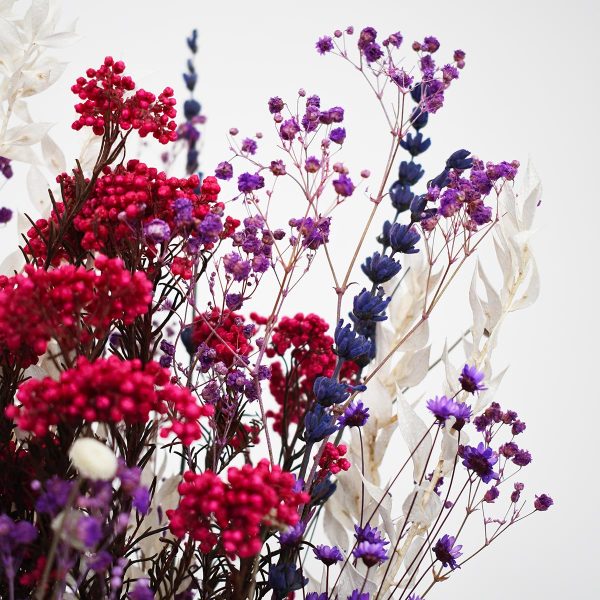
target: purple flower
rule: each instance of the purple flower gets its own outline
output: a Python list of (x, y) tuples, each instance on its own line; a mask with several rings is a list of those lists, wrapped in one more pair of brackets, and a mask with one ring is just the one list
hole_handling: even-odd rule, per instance
[(14, 521), (5, 513), (0, 516), (0, 549), (8, 554), (19, 545), (26, 545), (31, 543), (37, 538), (38, 534), (36, 527), (27, 521)]
[(146, 579), (139, 579), (136, 583), (133, 590), (127, 595), (130, 600), (154, 600), (155, 597), (153, 592), (150, 587), (149, 581)]
[(521, 433), (526, 429), (526, 423), (519, 420), (516, 420), (513, 424), (511, 430), (513, 435), (517, 435)]
[(272, 174), (276, 176), (282, 176), (286, 174), (286, 169), (284, 164), (282, 160), (277, 160), (275, 161), (271, 161), (270, 167), (269, 168)]
[(463, 555), (460, 551), (463, 545), (454, 546), (455, 541), (455, 537), (446, 534), (436, 542), (432, 549), (437, 559), (442, 563), (443, 567), (449, 567), (453, 570), (459, 567), (456, 561), (456, 559)]
[(347, 600), (369, 600), (370, 598), (370, 594), (368, 593), (361, 593), (358, 589), (354, 589), (351, 595), (347, 597)]
[(470, 366), (465, 363), (459, 379), (463, 390), (473, 394), (476, 392), (482, 391), (488, 389), (483, 385), (484, 373), (482, 372), (478, 372), (475, 366)]
[(440, 45), (439, 41), (433, 36), (426, 36), (421, 46), (422, 51), (431, 53), (435, 53), (439, 49)]
[(480, 201), (469, 207), (469, 215), (475, 224), (480, 226), (485, 224), (491, 221), (492, 217), (492, 208), (484, 205), (483, 202)]
[(396, 48), (399, 48), (402, 43), (403, 39), (403, 35), (399, 32), (395, 32), (397, 33), (390, 34), (390, 35), (384, 43), (384, 45), (386, 45), (390, 44)]
[(350, 178), (346, 175), (342, 173), (337, 180), (333, 180), (333, 186), (337, 194), (344, 197), (348, 197), (351, 196), (355, 188), (353, 183)]
[(280, 534), (279, 539), (281, 546), (295, 546), (299, 544), (302, 540), (306, 525), (303, 521), (299, 521), (296, 525), (289, 528), (285, 531)]
[(169, 225), (164, 221), (160, 219), (153, 219), (153, 220), (145, 224), (143, 228), (145, 237), (148, 242), (152, 244), (162, 243), (169, 240), (171, 233)]
[[(450, 417), (455, 417), (457, 421), (455, 428), (460, 429), (471, 416), (471, 408), (464, 403), (461, 403), (445, 396), (437, 397), (428, 401), (427, 404), (427, 408), (433, 413), (437, 420), (441, 423), (445, 422)], [(463, 423), (457, 428), (458, 421)]]
[(316, 220), (316, 221), (309, 217), (298, 219), (290, 219), (289, 225), (296, 228), (303, 238), (302, 243), (303, 247), (315, 250), (328, 241), (331, 217), (322, 217)]
[(377, 31), (372, 27), (369, 26), (362, 29), (359, 35), (359, 38), (357, 42), (358, 47), (362, 50), (369, 44), (375, 41), (377, 35)]
[(183, 197), (175, 200), (174, 204), (175, 218), (175, 222), (177, 226), (187, 225), (191, 223), (193, 219), (193, 208), (191, 200), (187, 198)]
[(253, 191), (260, 189), (264, 187), (264, 178), (258, 174), (242, 173), (238, 178), (238, 191), (245, 193), (250, 193)]
[(204, 244), (217, 242), (220, 234), (223, 230), (223, 224), (220, 216), (213, 213), (207, 213), (197, 227), (196, 231), (198, 242)]
[(251, 155), (255, 155), (257, 148), (257, 142), (251, 138), (246, 138), (242, 141), (241, 150), (242, 152), (247, 153)]
[(311, 592), (306, 595), (306, 600), (329, 600), (328, 592), (324, 592), (320, 594), (317, 592)]
[(144, 486), (139, 486), (134, 492), (132, 496), (132, 505), (140, 514), (145, 515), (147, 514), (150, 506), (150, 494), (148, 488)]
[(554, 504), (553, 499), (549, 496), (545, 494), (542, 494), (539, 496), (536, 495), (536, 499), (534, 502), (534, 506), (537, 511), (546, 511)]
[(78, 520), (74, 533), (78, 540), (87, 548), (92, 548), (96, 547), (102, 537), (102, 531), (100, 523), (95, 517), (87, 516), (81, 516)]
[(10, 221), (12, 217), (13, 213), (12, 210), (6, 207), (1, 207), (0, 210), (0, 224), (4, 224)]
[(365, 407), (361, 400), (356, 403), (354, 401), (349, 405), (339, 419), (339, 423), (341, 427), (362, 427), (367, 422), (369, 415), (369, 409)]
[(408, 89), (412, 85), (414, 78), (402, 69), (393, 68), (389, 70), (388, 74), (393, 82), (400, 88), (404, 89)]
[(269, 112), (272, 114), (280, 113), (284, 107), (284, 101), (279, 97), (273, 97), (269, 99), (268, 104)]
[(67, 503), (68, 498), (70, 494), (73, 483), (72, 481), (65, 481), (54, 475), (52, 478), (46, 481), (45, 490), (39, 497), (36, 502), (36, 510), (41, 513), (46, 513), (53, 517), (57, 515), (64, 507)]
[(366, 45), (363, 50), (363, 53), (367, 62), (371, 63), (376, 61), (380, 59), (384, 54), (379, 44), (373, 42)]
[(289, 141), (293, 140), (298, 132), (300, 131), (300, 126), (295, 118), (291, 118), (291, 119), (284, 121), (280, 127), (280, 136), (282, 140)]
[(319, 54), (323, 55), (333, 50), (334, 46), (332, 38), (328, 36), (322, 36), (316, 43), (316, 47)]
[(342, 122), (344, 118), (344, 109), (341, 107), (332, 107), (327, 111), (328, 115), (331, 120), (331, 122), (338, 123)]
[(355, 531), (354, 535), (358, 543), (365, 542), (365, 541), (374, 544), (386, 545), (390, 542), (385, 542), (382, 535), (376, 527), (372, 527), (367, 523), (363, 528), (358, 525), (354, 526)]
[(227, 161), (223, 161), (218, 164), (215, 170), (215, 176), (219, 179), (228, 181), (232, 178), (233, 174), (233, 168), (231, 164)]
[(242, 294), (231, 293), (226, 295), (225, 301), (228, 308), (233, 311), (239, 310), (242, 306), (243, 298)]
[(11, 164), (11, 160), (7, 158), (0, 156), (0, 172), (6, 179), (10, 179), (13, 175)]
[(491, 479), (499, 480), (499, 475), (493, 471), (493, 466), (498, 462), (498, 457), (491, 448), (487, 447), (481, 441), (477, 447), (465, 446), (459, 449), (459, 453), (463, 460), (463, 465), (468, 469), (473, 471), (481, 478), (484, 483), (489, 483)]
[(343, 556), (341, 552), (337, 546), (332, 547), (324, 545), (320, 545), (313, 549), (315, 556), (319, 561), (323, 562), (326, 566), (330, 566), (334, 564), (343, 560)]
[(305, 170), (310, 173), (316, 173), (319, 169), (321, 165), (319, 160), (315, 157), (311, 156), (306, 159), (305, 164)]
[(353, 556), (358, 559), (362, 559), (363, 563), (369, 568), (385, 561), (389, 558), (385, 549), (384, 546), (386, 542), (381, 542), (373, 543), (365, 541), (359, 543), (357, 547), (353, 551)]
[(344, 127), (339, 127), (332, 130), (329, 135), (329, 138), (332, 142), (342, 145), (346, 137), (346, 131)]
[(528, 451), (523, 449), (519, 449), (515, 454), (512, 461), (516, 466), (522, 467), (526, 466), (531, 463), (532, 459), (531, 455)]
[(233, 276), (234, 280), (240, 282), (248, 278), (251, 271), (251, 263), (242, 259), (241, 255), (235, 252), (231, 252), (223, 257), (223, 262), (225, 269), (225, 271)]
[(483, 500), (487, 503), (492, 503), (497, 499), (499, 495), (499, 491), (497, 487), (493, 486), (488, 489), (484, 495)]

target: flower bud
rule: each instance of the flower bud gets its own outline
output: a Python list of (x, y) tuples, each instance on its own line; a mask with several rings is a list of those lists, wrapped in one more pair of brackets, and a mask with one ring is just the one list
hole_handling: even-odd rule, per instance
[(92, 438), (79, 438), (73, 444), (69, 452), (69, 456), (73, 465), (83, 477), (95, 480), (111, 480), (115, 477), (118, 465), (116, 456), (106, 445)]

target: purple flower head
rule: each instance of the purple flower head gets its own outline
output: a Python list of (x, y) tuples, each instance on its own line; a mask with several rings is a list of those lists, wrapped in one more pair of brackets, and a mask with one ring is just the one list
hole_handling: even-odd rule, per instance
[(4, 555), (11, 555), (18, 546), (31, 544), (37, 538), (38, 534), (36, 527), (27, 521), (14, 521), (5, 513), (0, 516), (0, 552)]
[(245, 138), (242, 142), (241, 151), (248, 154), (253, 155), (257, 152), (257, 143), (254, 139), (250, 138)]
[(269, 99), (268, 104), (269, 112), (272, 114), (280, 113), (284, 107), (284, 102), (281, 98), (276, 96)]
[(497, 487), (493, 486), (488, 489), (484, 495), (483, 500), (487, 503), (492, 503), (497, 499), (499, 495), (499, 491)]
[(144, 486), (139, 486), (134, 492), (132, 496), (132, 505), (140, 514), (145, 515), (147, 514), (150, 506), (150, 494), (148, 488)]
[(280, 135), (281, 139), (285, 141), (289, 141), (293, 140), (298, 132), (300, 132), (300, 126), (295, 118), (292, 118), (283, 122), (280, 127)]
[(95, 548), (102, 538), (102, 530), (101, 525), (98, 519), (90, 516), (85, 515), (78, 518), (74, 533), (76, 538), (87, 548)]
[(484, 205), (482, 201), (478, 201), (469, 206), (468, 213), (474, 223), (479, 226), (486, 224), (492, 220), (492, 208)]
[(321, 164), (319, 160), (315, 157), (313, 156), (309, 156), (305, 162), (305, 170), (310, 173), (317, 173), (320, 168)]
[(342, 173), (337, 180), (333, 180), (333, 186), (337, 194), (344, 197), (348, 197), (351, 196), (355, 188), (354, 184), (348, 176)]
[(542, 494), (539, 496), (536, 495), (536, 498), (534, 502), (534, 506), (537, 511), (547, 511), (554, 503), (553, 499), (549, 496), (545, 494)]
[(328, 242), (331, 218), (329, 217), (322, 217), (316, 220), (307, 217), (298, 219), (290, 219), (289, 225), (297, 229), (302, 236), (302, 243), (303, 247), (315, 250), (319, 248), (324, 243)]
[(319, 54), (323, 55), (333, 50), (334, 46), (332, 38), (328, 36), (322, 36), (316, 43), (316, 47)]
[(343, 560), (343, 556), (341, 552), (337, 546), (332, 547), (324, 545), (320, 545), (313, 549), (316, 558), (327, 566), (330, 566), (334, 564)]
[(6, 207), (1, 207), (0, 210), (0, 224), (4, 224), (10, 221), (12, 217), (13, 213), (12, 210)]
[(156, 244), (168, 241), (171, 235), (171, 231), (169, 225), (164, 221), (160, 219), (154, 219), (143, 226), (144, 236), (148, 243), (152, 244)]
[(191, 223), (193, 219), (193, 208), (191, 200), (187, 198), (183, 197), (178, 199), (174, 201), (175, 218), (175, 222), (177, 226), (187, 225)]
[(482, 391), (488, 389), (483, 385), (484, 373), (482, 372), (478, 372), (475, 366), (470, 366), (465, 364), (458, 381), (460, 382), (463, 390), (473, 394), (476, 392)]
[(526, 426), (525, 422), (518, 420), (516, 420), (513, 424), (511, 430), (513, 435), (517, 435), (523, 432), (526, 428)]
[(401, 32), (395, 32), (397, 33), (390, 34), (386, 40), (382, 43), (386, 46), (391, 45), (396, 48), (398, 48), (401, 46), (403, 39)]
[(401, 270), (401, 264), (394, 259), (385, 255), (381, 255), (379, 252), (375, 252), (372, 256), (367, 258), (361, 268), (370, 281), (376, 284), (380, 284), (390, 280)]
[(346, 137), (346, 131), (344, 127), (339, 127), (332, 130), (329, 135), (329, 139), (333, 142), (342, 145)]
[(355, 531), (354, 535), (358, 543), (365, 542), (365, 541), (374, 544), (380, 544), (384, 546), (390, 543), (385, 541), (381, 533), (376, 527), (372, 527), (367, 523), (363, 528), (358, 525), (354, 526)]
[(327, 111), (329, 116), (330, 117), (332, 122), (336, 123), (340, 123), (343, 121), (344, 117), (344, 109), (341, 107), (332, 107)]
[(339, 419), (340, 427), (362, 427), (367, 421), (369, 417), (369, 409), (360, 401), (356, 402), (352, 402), (346, 409)]
[(223, 161), (218, 164), (215, 170), (215, 176), (219, 179), (228, 181), (232, 178), (233, 174), (233, 168), (231, 164), (227, 161)]
[(278, 160), (274, 161), (271, 161), (270, 168), (271, 173), (276, 176), (282, 176), (286, 174), (286, 169), (284, 164), (282, 160)]
[(437, 397), (427, 402), (427, 407), (434, 415), (439, 422), (443, 423), (450, 417), (456, 417), (455, 429), (461, 429), (465, 422), (468, 421), (471, 415), (471, 408), (467, 405), (454, 400), (445, 396)]
[(368, 45), (375, 42), (377, 35), (377, 31), (372, 27), (368, 26), (361, 30), (357, 43), (358, 47), (362, 50)]
[(223, 257), (223, 264), (227, 273), (233, 276), (234, 280), (240, 282), (248, 278), (251, 271), (251, 263), (242, 259), (241, 255), (235, 252), (231, 252)]
[(204, 244), (217, 242), (220, 234), (223, 230), (223, 225), (221, 217), (213, 213), (207, 213), (197, 227), (196, 232), (198, 243)]
[(441, 562), (443, 567), (449, 567), (453, 570), (459, 567), (456, 561), (462, 554), (461, 550), (462, 545), (454, 546), (455, 542), (455, 537), (446, 534), (436, 542), (432, 549), (437, 559)]
[(473, 471), (481, 478), (484, 483), (488, 483), (493, 479), (499, 480), (499, 474), (493, 471), (493, 466), (498, 462), (498, 457), (491, 448), (487, 447), (481, 441), (477, 447), (467, 446), (462, 447), (462, 452), (459, 447), (460, 456), (463, 458), (463, 465), (468, 469)]
[(357, 559), (362, 559), (363, 563), (368, 567), (372, 567), (385, 561), (389, 558), (382, 542), (374, 543), (364, 541), (359, 543), (357, 547), (353, 551), (353, 556)]
[(384, 54), (380, 46), (375, 41), (366, 45), (363, 49), (363, 54), (368, 63), (375, 62), (381, 58)]
[(306, 523), (300, 521), (294, 526), (290, 527), (285, 531), (280, 534), (279, 538), (281, 546), (296, 546), (302, 541), (304, 532), (306, 528)]
[(66, 481), (54, 476), (45, 482), (45, 491), (39, 497), (36, 502), (36, 511), (47, 514), (53, 517), (57, 515), (62, 510), (66, 504), (72, 488), (73, 481)]
[(243, 173), (238, 178), (238, 190), (243, 193), (250, 193), (256, 190), (260, 189), (264, 187), (264, 179), (261, 175), (257, 174)]
[(154, 600), (155, 596), (152, 590), (151, 590), (149, 581), (146, 579), (139, 579), (136, 583), (132, 591), (128, 595), (129, 600)]
[(242, 294), (231, 293), (226, 295), (225, 301), (228, 308), (233, 311), (239, 310), (242, 306), (243, 302), (243, 298)]
[(327, 592), (324, 592), (320, 594), (317, 592), (311, 592), (306, 595), (306, 600), (329, 600), (329, 596)]
[(13, 171), (11, 165), (11, 160), (7, 158), (0, 156), (0, 172), (6, 179), (10, 179), (13, 175)]
[(435, 53), (439, 49), (440, 45), (438, 39), (433, 36), (426, 36), (421, 46), (422, 51), (431, 53)]
[(394, 223), (390, 228), (388, 233), (389, 243), (393, 252), (393, 253), (414, 254), (420, 252), (415, 246), (420, 239), (420, 235), (416, 232), (415, 228), (409, 225)]
[(365, 593), (360, 592), (358, 589), (356, 589), (352, 591), (352, 593), (347, 598), (347, 600), (369, 600), (370, 598), (370, 594), (365, 592)]
[(531, 463), (532, 459), (531, 453), (523, 449), (519, 449), (515, 454), (512, 460), (514, 464), (520, 467), (526, 466)]

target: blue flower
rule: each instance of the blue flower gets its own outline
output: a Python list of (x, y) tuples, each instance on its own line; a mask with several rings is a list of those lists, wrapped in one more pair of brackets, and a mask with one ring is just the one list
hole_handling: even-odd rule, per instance
[(388, 281), (394, 277), (401, 269), (401, 264), (392, 258), (385, 255), (381, 255), (379, 252), (375, 252), (372, 257), (367, 257), (364, 264), (361, 267), (366, 276), (375, 284), (380, 284)]
[(418, 163), (402, 161), (399, 168), (398, 180), (401, 185), (415, 185), (420, 180), (424, 173), (424, 171)]
[(197, 74), (193, 72), (191, 73), (183, 73), (183, 77), (185, 84), (187, 88), (190, 92), (193, 92), (197, 82)]
[(313, 389), (317, 402), (323, 406), (330, 406), (334, 404), (339, 404), (343, 402), (348, 398), (349, 394), (347, 390), (347, 386), (331, 378), (321, 376), (315, 379)]
[(389, 192), (393, 207), (399, 212), (403, 212), (409, 209), (411, 203), (414, 197), (414, 193), (411, 191), (410, 186), (403, 185), (400, 181), (396, 181), (390, 188)]
[(454, 546), (456, 540), (454, 536), (449, 536), (446, 534), (436, 542), (432, 549), (437, 559), (441, 562), (443, 567), (449, 567), (453, 570), (459, 567), (456, 561), (462, 554), (461, 549), (463, 545)]
[(431, 139), (423, 139), (423, 134), (420, 132), (414, 136), (410, 133), (408, 133), (405, 139), (400, 142), (400, 145), (410, 153), (413, 157), (418, 155), (426, 151), (430, 147), (431, 143)]
[(446, 163), (446, 168), (451, 169), (467, 170), (473, 166), (473, 159), (468, 156), (472, 153), (465, 149), (455, 151), (447, 160)]
[(189, 99), (184, 102), (184, 116), (188, 121), (199, 115), (201, 111), (201, 106), (199, 102), (194, 99)]
[(278, 565), (271, 565), (269, 569), (268, 583), (273, 592), (275, 600), (283, 600), (289, 593), (300, 589), (308, 583), (308, 579), (303, 577), (301, 569), (297, 568), (292, 564), (284, 564)]
[(310, 411), (307, 412), (304, 419), (304, 424), (305, 430), (304, 437), (306, 441), (312, 443), (320, 441), (337, 431), (337, 427), (333, 424), (334, 420), (332, 415), (327, 412), (321, 404), (315, 404)]
[(367, 407), (365, 407), (361, 400), (356, 403), (353, 402), (347, 407), (344, 413), (340, 416), (338, 420), (340, 427), (361, 427), (367, 422), (369, 415), (369, 411)]
[(336, 347), (334, 351), (339, 357), (345, 360), (358, 361), (362, 361), (367, 357), (371, 356), (374, 351), (374, 345), (372, 341), (354, 331), (350, 324), (343, 325), (343, 320), (340, 320), (334, 334), (334, 338)]
[(415, 108), (411, 114), (410, 118), (412, 125), (417, 131), (423, 128), (427, 125), (428, 121), (428, 112), (423, 110), (419, 108)]
[(195, 28), (192, 32), (191, 36), (187, 38), (186, 39), (187, 44), (191, 52), (195, 54), (197, 51), (198, 47), (197, 46), (197, 42), (198, 32)]
[(357, 295), (353, 298), (353, 311), (350, 317), (355, 323), (358, 321), (375, 321), (379, 322), (387, 319), (385, 312), (391, 298), (383, 298), (384, 290), (380, 286), (375, 294), (369, 291), (365, 288)]
[(395, 223), (391, 227), (389, 231), (389, 242), (394, 253), (398, 252), (406, 254), (414, 254), (420, 251), (413, 246), (420, 240), (420, 236), (412, 226)]
[(493, 479), (499, 480), (499, 474), (493, 471), (493, 467), (498, 461), (498, 457), (494, 451), (490, 448), (485, 446), (483, 442), (480, 442), (477, 447), (473, 447), (469, 446), (459, 447), (459, 454), (463, 459), (463, 464), (466, 468), (475, 472), (481, 479), (484, 483), (488, 483)]

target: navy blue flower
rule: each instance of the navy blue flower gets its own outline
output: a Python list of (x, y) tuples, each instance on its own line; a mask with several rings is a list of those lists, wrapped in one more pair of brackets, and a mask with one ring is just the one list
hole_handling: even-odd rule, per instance
[(431, 139), (423, 139), (423, 135), (420, 131), (414, 136), (410, 133), (408, 133), (405, 139), (400, 142), (401, 147), (408, 151), (413, 157), (418, 155), (426, 151), (430, 147), (431, 143)]
[(333, 416), (327, 412), (321, 404), (315, 404), (306, 414), (304, 420), (304, 425), (305, 429), (304, 436), (305, 440), (310, 443), (318, 442), (335, 432), (337, 428), (334, 424)]
[(404, 185), (399, 181), (396, 181), (391, 187), (389, 191), (391, 202), (392, 200), (392, 206), (399, 212), (403, 212), (409, 209), (411, 203), (414, 197), (414, 193), (411, 191), (410, 186)]
[(390, 297), (386, 298), (383, 297), (384, 292), (383, 288), (378, 287), (376, 295), (364, 288), (359, 295), (356, 295), (353, 300), (353, 311), (350, 317), (355, 323), (358, 321), (383, 321), (387, 319), (385, 311), (391, 299)]
[(465, 149), (455, 151), (447, 160), (446, 163), (446, 168), (451, 169), (456, 169), (463, 170), (471, 168), (473, 165), (473, 159), (468, 156), (472, 153)]
[(339, 404), (343, 402), (348, 398), (349, 394), (347, 390), (347, 386), (331, 378), (321, 376), (316, 379), (313, 386), (313, 391), (315, 395), (317, 402), (323, 406), (327, 407), (335, 404)]
[(311, 503), (314, 506), (326, 502), (333, 494), (337, 488), (337, 484), (327, 478), (317, 483), (312, 490)]
[(195, 54), (198, 50), (197, 43), (198, 32), (195, 28), (192, 32), (191, 36), (187, 38), (186, 39), (187, 44), (191, 52)]
[(380, 284), (388, 281), (394, 277), (401, 269), (401, 264), (392, 258), (381, 254), (379, 252), (375, 252), (372, 257), (368, 257), (365, 262), (361, 267), (366, 276), (375, 284)]
[(445, 168), (440, 174), (431, 180), (427, 182), (427, 189), (436, 187), (441, 190), (443, 188), (448, 184), (449, 180), (449, 169)]
[(414, 254), (420, 251), (413, 246), (420, 240), (420, 235), (416, 232), (412, 226), (395, 223), (391, 227), (389, 233), (389, 242), (394, 253), (399, 252), (405, 254)]
[(336, 347), (334, 351), (340, 358), (353, 361), (358, 361), (371, 355), (373, 351), (373, 342), (353, 330), (350, 324), (343, 325), (343, 320), (340, 320), (335, 331), (334, 338)]
[(201, 111), (201, 106), (199, 102), (194, 99), (189, 99), (184, 102), (184, 116), (188, 121), (199, 115)]
[(184, 81), (187, 88), (190, 92), (193, 92), (197, 82), (197, 74), (192, 72), (193, 73), (184, 73), (183, 76)]
[(428, 115), (429, 113), (419, 108), (415, 108), (412, 113), (410, 118), (412, 125), (417, 131), (423, 128), (427, 125), (428, 121)]
[(398, 181), (403, 185), (415, 185), (421, 178), (424, 174), (424, 171), (419, 164), (412, 162), (402, 161), (399, 168)]
[(297, 568), (292, 564), (284, 564), (278, 565), (271, 565), (269, 570), (268, 583), (273, 592), (275, 600), (283, 600), (289, 593), (300, 589), (308, 583), (308, 579), (303, 577), (301, 569)]

